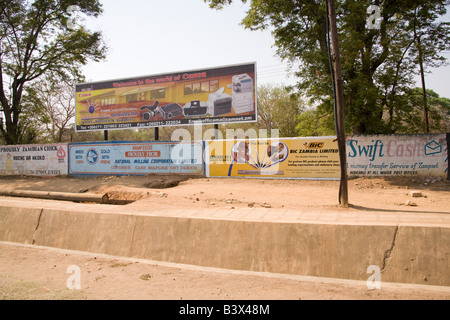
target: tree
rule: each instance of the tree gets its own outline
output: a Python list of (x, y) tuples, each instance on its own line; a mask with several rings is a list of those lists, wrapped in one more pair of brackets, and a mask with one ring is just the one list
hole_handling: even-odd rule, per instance
[(421, 133), (426, 132), (427, 128), (429, 133), (437, 133), (448, 132), (450, 128), (450, 99), (442, 97), (432, 90), (427, 89), (428, 119), (428, 125), (425, 120), (423, 92), (423, 88), (413, 88), (407, 92), (403, 98), (405, 101), (404, 111), (401, 116), (401, 120), (398, 124), (397, 133)]
[[(416, 57), (417, 64), (419, 65), (422, 87), (424, 117), (425, 125), (425, 132), (429, 133), (430, 129), (429, 116), (429, 111), (426, 86), (425, 81), (425, 68), (427, 64), (436, 67), (444, 63), (445, 59), (437, 54), (441, 51), (446, 50), (450, 35), (443, 30), (442, 29), (442, 24), (432, 22), (437, 19), (437, 14), (433, 7), (430, 8), (430, 4), (426, 2), (417, 5), (414, 9), (412, 20), (412, 27), (416, 46), (412, 50)], [(438, 12), (442, 14), (446, 12)]]
[(74, 23), (71, 18), (71, 10), (76, 6), (80, 11), (89, 16), (97, 17), (102, 11), (101, 5), (98, 0), (37, 0), (33, 1), (21, 0), (9, 0), (0, 2), (0, 41), (1, 45), (0, 62), (0, 103), (3, 109), (4, 121), (0, 125), (1, 134), (7, 144), (30, 143), (33, 137), (26, 135), (27, 120), (24, 116), (27, 111), (23, 103), (24, 90), (31, 83), (44, 75), (65, 79), (80, 78), (79, 68), (89, 60), (98, 61), (105, 57), (106, 49), (100, 32), (91, 32), (78, 23)]
[(263, 85), (258, 88), (258, 127), (266, 130), (279, 129), (279, 137), (292, 137), (297, 135), (297, 118), (302, 112), (304, 107), (300, 98), (296, 95), (290, 92), (287, 88), (280, 86), (275, 86), (271, 84)]
[(75, 98), (74, 83), (54, 78), (42, 77), (44, 78), (34, 82), (25, 89), (25, 94), (23, 100), (23, 105), (25, 110), (31, 110), (36, 120), (32, 125), (36, 128), (43, 127), (48, 142), (62, 142), (64, 132), (67, 130), (70, 124), (74, 120), (75, 112)]
[[(419, 33), (423, 42), (428, 39), (426, 46), (429, 53), (422, 55), (430, 61), (441, 61), (440, 51), (450, 49), (450, 24), (446, 22), (437, 22), (438, 18), (446, 13), (446, 7), (450, 2), (446, 0), (401, 0), (397, 1), (383, 0), (374, 1), (366, 0), (336, 0), (337, 20), (341, 52), (346, 123), (347, 133), (362, 134), (395, 132), (394, 112), (405, 106), (402, 96), (413, 86), (413, 77), (417, 70), (418, 60), (413, 50), (416, 46)], [(325, 1), (313, 0), (287, 0), (283, 1), (263, 0), (241, 0), (245, 3), (249, 2), (249, 7), (242, 22), (245, 28), (252, 30), (258, 30), (271, 28), (279, 56), (289, 62), (298, 62), (299, 67), (296, 73), (298, 80), (297, 89), (310, 98), (310, 103), (321, 106), (321, 111), (316, 115), (333, 117), (333, 104), (329, 102), (332, 95), (332, 84), (328, 58)], [(380, 7), (381, 23), (379, 29), (368, 29), (367, 24), (368, 16), (367, 9), (372, 3)], [(220, 9), (233, 1), (231, 0), (206, 0), (212, 8)], [(412, 29), (414, 18), (421, 31), (415, 35)], [(390, 119), (385, 113), (392, 115)]]
[(297, 122), (296, 131), (299, 136), (329, 136), (336, 135), (334, 124), (334, 118), (329, 116), (329, 112), (323, 108), (319, 106), (319, 107), (307, 110), (297, 117)]

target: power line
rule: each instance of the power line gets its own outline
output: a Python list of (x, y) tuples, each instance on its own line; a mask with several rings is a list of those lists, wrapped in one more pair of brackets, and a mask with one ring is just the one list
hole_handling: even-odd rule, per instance
[(273, 65), (271, 66), (261, 67), (257, 69), (258, 75), (264, 75), (276, 73), (280, 74), (284, 74), (288, 72), (287, 71), (285, 67), (281, 65)]

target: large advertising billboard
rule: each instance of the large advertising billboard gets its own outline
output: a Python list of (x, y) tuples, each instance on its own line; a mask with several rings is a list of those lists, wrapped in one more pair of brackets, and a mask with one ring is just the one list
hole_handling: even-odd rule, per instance
[(159, 174), (196, 175), (203, 175), (203, 147), (202, 142), (103, 142), (81, 143), (69, 143), (69, 174), (74, 175), (136, 175)]
[(76, 84), (76, 131), (106, 130), (168, 126), (176, 126), (200, 124), (211, 124), (245, 122), (257, 122), (256, 79), (256, 62), (230, 66), (146, 76), (142, 77), (101, 82)]
[(340, 178), (339, 152), (335, 137), (309, 137), (307, 138), (252, 139), (246, 140), (214, 140), (205, 142), (206, 176), (211, 177), (233, 177), (274, 178), (321, 179), (334, 180)]

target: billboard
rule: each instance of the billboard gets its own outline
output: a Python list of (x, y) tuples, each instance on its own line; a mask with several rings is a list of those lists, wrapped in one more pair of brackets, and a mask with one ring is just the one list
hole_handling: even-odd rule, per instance
[(349, 176), (425, 176), (446, 177), (448, 169), (448, 163), (447, 142), (445, 134), (428, 135), (384, 135), (350, 136), (346, 136), (347, 166)]
[(135, 175), (158, 174), (203, 175), (203, 147), (202, 142), (96, 142), (94, 143), (69, 143), (69, 174), (74, 175)]
[(67, 144), (48, 144), (44, 145), (22, 145), (0, 146), (0, 175), (24, 175), (47, 176), (65, 175), (68, 173), (67, 156), (68, 152), (67, 148)]
[(75, 89), (76, 93), (76, 131), (84, 131), (105, 130), (203, 124), (211, 124), (245, 122), (257, 122), (256, 83), (256, 63), (245, 64), (190, 71), (186, 71), (101, 82), (77, 84)]
[(320, 179), (339, 179), (340, 175), (339, 154), (337, 143), (334, 137), (309, 137), (307, 138), (291, 138), (240, 140), (214, 140), (205, 142), (206, 176), (211, 177), (242, 177), (277, 178)]

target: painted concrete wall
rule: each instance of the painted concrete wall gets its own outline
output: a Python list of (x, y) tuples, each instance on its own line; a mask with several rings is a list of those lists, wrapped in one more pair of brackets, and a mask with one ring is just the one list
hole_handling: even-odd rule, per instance
[(90, 252), (212, 267), (314, 276), (362, 280), (368, 280), (367, 268), (371, 265), (377, 265), (381, 271), (381, 281), (449, 286), (450, 280), (448, 276), (450, 241), (450, 228), (434, 226), (325, 224), (278, 222), (265, 222), (162, 216), (112, 212), (106, 209), (80, 209), (22, 208), (0, 205), (0, 240)]
[[(157, 142), (121, 141), (40, 145), (0, 146), (0, 175), (27, 175), (50, 176), (69, 174), (74, 175), (91, 175), (178, 174), (217, 176), (239, 176), (287, 178), (328, 179), (340, 179), (336, 142), (333, 137), (301, 137), (303, 138), (253, 139), (230, 141), (226, 140), (182, 142)], [(432, 135), (390, 135), (346, 136), (347, 169), (349, 176), (416, 176), (448, 178), (448, 134), (436, 134)], [(239, 141), (258, 146), (248, 150), (253, 151), (245, 162), (233, 161), (235, 152), (233, 148)], [(286, 145), (284, 157), (279, 156), (276, 163), (267, 152), (269, 143)], [(217, 164), (216, 158), (225, 159), (223, 163)]]

